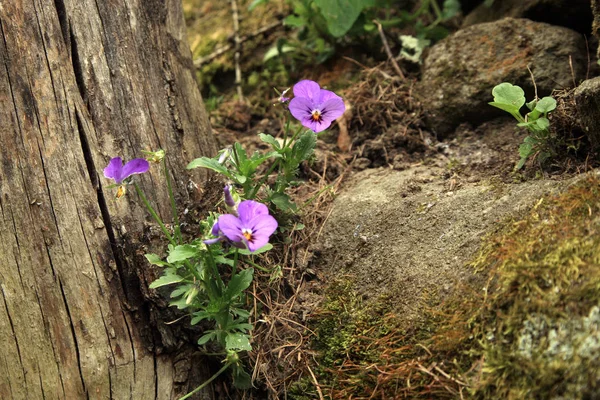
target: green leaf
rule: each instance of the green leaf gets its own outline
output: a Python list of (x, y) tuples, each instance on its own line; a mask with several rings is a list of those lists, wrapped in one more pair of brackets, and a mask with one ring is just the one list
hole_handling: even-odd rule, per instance
[(258, 249), (253, 252), (248, 251), (250, 250), (244, 249), (240, 249), (238, 250), (239, 254), (244, 255), (254, 255), (263, 253), (268, 251), (272, 249), (273, 248), (272, 244), (268, 243), (266, 245)]
[(276, 138), (275, 139), (272, 135), (261, 133), (259, 133), (259, 138), (264, 142), (271, 145), (275, 150), (280, 150), (281, 147), (280, 147), (279, 143)]
[(550, 123), (548, 119), (544, 117), (542, 117), (536, 120), (536, 124), (538, 129), (543, 131), (548, 129), (550, 125)]
[(557, 104), (555, 99), (551, 97), (548, 96), (543, 98), (538, 101), (535, 107), (536, 110), (543, 114), (549, 113), (555, 109), (556, 109)]
[(170, 297), (171, 298), (175, 298), (180, 296), (187, 292), (192, 285), (193, 284), (190, 284), (186, 285), (181, 285), (171, 292)]
[(226, 350), (251, 351), (252, 347), (250, 343), (248, 335), (240, 332), (234, 333), (228, 333), (225, 340), (226, 346)]
[(502, 104), (506, 106), (511, 106), (518, 111), (526, 102), (523, 89), (519, 87), (506, 82), (505, 82), (498, 85), (493, 88), (492, 92), (494, 99), (493, 105), (499, 108), (498, 104)]
[(264, 54), (263, 59), (263, 64), (271, 59), (287, 53), (289, 53), (297, 51), (297, 47), (287, 44), (285, 44), (281, 46), (274, 46), (272, 47)]
[(198, 343), (198, 345), (203, 345), (207, 343), (211, 340), (213, 340), (216, 336), (216, 332), (212, 331), (207, 331), (209, 332), (203, 335), (203, 336), (199, 338)]
[(317, 141), (316, 134), (309, 130), (299, 136), (292, 148), (292, 156), (294, 160), (299, 164), (303, 161), (307, 160), (313, 153), (316, 146)]
[(191, 169), (199, 168), (200, 167), (210, 169), (216, 172), (231, 178), (230, 174), (226, 167), (219, 163), (218, 160), (206, 157), (197, 158), (188, 164), (186, 168)]
[(189, 245), (179, 245), (170, 250), (167, 259), (168, 263), (173, 263), (189, 259), (198, 255), (199, 251), (195, 246)]
[(187, 305), (191, 304), (195, 297), (198, 295), (199, 291), (198, 287), (194, 285), (194, 286), (189, 289), (187, 293), (186, 299), (186, 303)]
[(151, 263), (149, 264), (160, 266), (168, 266), (169, 264), (161, 259), (158, 255), (151, 253), (147, 254), (145, 254), (146, 259)]
[(176, 274), (167, 272), (167, 273), (163, 275), (159, 278), (151, 283), (149, 286), (149, 288), (153, 289), (170, 284), (182, 282), (184, 278)]
[(327, 23), (327, 27), (332, 36), (336, 37), (340, 37), (347, 33), (358, 18), (364, 8), (375, 5), (373, 0), (314, 0), (315, 3), (319, 8), (322, 15), (325, 19)]
[(250, 285), (252, 281), (254, 272), (253, 268), (249, 268), (242, 271), (233, 277), (228, 284), (223, 296), (227, 301), (232, 300), (236, 298), (246, 290)]
[(296, 211), (297, 207), (295, 203), (293, 203), (288, 195), (284, 193), (275, 193), (271, 196), (271, 200), (275, 206), (279, 209), (283, 211), (287, 211), (289, 210)]
[(212, 314), (204, 310), (203, 310), (198, 311), (193, 313), (193, 317), (190, 322), (191, 325), (195, 325), (199, 323), (201, 321), (205, 319), (208, 319), (212, 317)]
[(233, 384), (235, 388), (239, 389), (243, 389), (243, 390), (252, 388), (252, 380), (250, 375), (244, 370), (242, 366), (236, 364), (232, 365), (233, 371)]
[(402, 44), (402, 48), (400, 54), (401, 57), (412, 62), (417, 63), (421, 63), (421, 57), (423, 52), (426, 47), (430, 45), (431, 41), (427, 39), (423, 38), (419, 38), (409, 35), (400, 35), (400, 39)]
[(533, 148), (533, 144), (528, 141), (523, 142), (519, 147), (519, 154), (521, 158), (523, 158), (527, 159), (532, 153)]
[(306, 21), (301, 17), (292, 14), (292, 15), (287, 16), (283, 21), (285, 26), (288, 26), (296, 28), (300, 28), (305, 26), (306, 25)]
[(460, 13), (461, 9), (460, 1), (458, 0), (445, 0), (443, 4), (442, 17), (445, 20), (451, 19), (455, 16)]

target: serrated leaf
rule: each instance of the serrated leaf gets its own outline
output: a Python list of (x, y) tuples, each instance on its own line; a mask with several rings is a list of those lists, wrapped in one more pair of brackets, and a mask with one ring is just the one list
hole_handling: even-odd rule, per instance
[(271, 200), (276, 207), (283, 211), (287, 211), (289, 210), (296, 211), (297, 207), (295, 203), (293, 203), (288, 195), (283, 193), (275, 193), (271, 196)]
[(145, 254), (146, 259), (151, 263), (149, 264), (160, 266), (168, 266), (169, 264), (161, 259), (158, 255), (151, 253), (147, 253), (149, 254)]
[[(517, 112), (524, 105), (526, 101), (523, 89), (518, 86), (505, 82), (498, 85), (493, 88), (492, 93), (494, 97), (494, 103), (510, 106), (516, 107)], [(501, 108), (496, 105), (496, 107)]]
[(274, 149), (278, 150), (280, 149), (280, 145), (276, 138), (271, 135), (262, 133), (259, 133), (259, 138), (264, 142), (271, 145)]
[(251, 351), (252, 347), (249, 340), (249, 336), (245, 334), (240, 332), (234, 333), (228, 333), (225, 340), (226, 350)]
[(556, 109), (557, 104), (555, 99), (551, 97), (548, 96), (543, 98), (538, 101), (535, 107), (536, 110), (543, 114), (549, 113), (555, 109)]
[(288, 15), (283, 21), (284, 25), (296, 28), (300, 28), (306, 25), (306, 21), (301, 17), (291, 14), (293, 15)]
[(187, 292), (192, 285), (190, 284), (186, 285), (182, 285), (177, 288), (171, 292), (170, 297), (171, 298), (175, 298), (180, 296)]
[(253, 268), (249, 268), (242, 271), (236, 275), (231, 279), (224, 292), (223, 296), (226, 301), (232, 300), (239, 296), (245, 290), (249, 287), (252, 281), (254, 272)]
[(192, 314), (194, 315), (190, 322), (191, 325), (195, 325), (199, 323), (201, 321), (205, 319), (207, 319), (211, 317), (211, 314), (205, 311), (199, 311)]
[(312, 155), (316, 146), (317, 141), (316, 134), (309, 130), (299, 136), (292, 148), (292, 157), (298, 164), (307, 159)]
[(182, 277), (176, 274), (170, 273), (166, 273), (166, 274), (161, 276), (161, 277), (154, 281), (149, 285), (149, 288), (153, 289), (170, 284), (182, 282), (185, 278)]
[(173, 263), (189, 259), (198, 255), (199, 251), (195, 246), (189, 245), (178, 245), (171, 250), (169, 252), (167, 259), (168, 263)]

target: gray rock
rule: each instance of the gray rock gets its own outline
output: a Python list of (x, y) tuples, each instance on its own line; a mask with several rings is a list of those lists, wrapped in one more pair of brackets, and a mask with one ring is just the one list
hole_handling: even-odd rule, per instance
[(529, 100), (535, 94), (527, 66), (532, 70), (540, 97), (550, 94), (553, 89), (573, 86), (573, 82), (585, 78), (587, 64), (586, 45), (583, 36), (569, 29), (523, 19), (506, 18), (495, 22), (476, 25), (463, 29), (441, 41), (431, 48), (424, 61), (422, 79), (417, 87), (416, 94), (420, 98), (429, 128), (440, 136), (444, 136), (451, 132), (462, 122), (477, 124), (503, 114), (486, 103), (493, 100), (491, 93), (493, 86), (503, 82), (509, 82), (523, 87)]
[(495, 21), (506, 17), (521, 18), (526, 18), (535, 21), (566, 27), (587, 35), (590, 31), (592, 22), (592, 13), (590, 5), (590, 0), (497, 0), (489, 7), (481, 4), (468, 14), (463, 21), (463, 27), (471, 26), (476, 24)]
[(581, 127), (588, 135), (591, 145), (595, 148), (600, 148), (600, 77), (595, 78), (586, 80), (575, 90), (575, 101), (577, 105), (577, 111)]
[(452, 189), (443, 177), (446, 169), (422, 164), (403, 171), (385, 170), (368, 170), (358, 173), (334, 202), (332, 211), (324, 227), (321, 244), (322, 251), (317, 264), (327, 275), (348, 277), (354, 281), (362, 298), (375, 301), (382, 298), (393, 298), (395, 310), (409, 323), (420, 320), (423, 316), (422, 310), (427, 301), (444, 298), (463, 282), (470, 282), (483, 288), (486, 282), (474, 283), (481, 279), (467, 263), (479, 247), (483, 237), (497, 228), (499, 221), (527, 210), (544, 194), (562, 186), (560, 182), (539, 180), (518, 184), (490, 184), (465, 183)]

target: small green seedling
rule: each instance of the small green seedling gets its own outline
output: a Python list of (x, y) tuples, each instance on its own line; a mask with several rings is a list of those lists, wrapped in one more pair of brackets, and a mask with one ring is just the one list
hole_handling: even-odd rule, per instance
[[(554, 154), (550, 145), (550, 135), (548, 114), (556, 108), (556, 100), (549, 96), (538, 99), (536, 98), (527, 104), (523, 89), (518, 86), (505, 82), (494, 87), (492, 93), (494, 97), (494, 101), (489, 104), (511, 114), (518, 122), (517, 126), (527, 128), (530, 133), (519, 147), (520, 161), (515, 165), (515, 170), (521, 169), (529, 157), (534, 156), (541, 164)], [(530, 111), (523, 117), (520, 110), (525, 104)]]

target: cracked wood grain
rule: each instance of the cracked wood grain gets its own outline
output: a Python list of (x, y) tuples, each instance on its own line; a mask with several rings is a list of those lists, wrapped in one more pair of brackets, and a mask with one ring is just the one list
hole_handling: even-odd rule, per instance
[[(201, 200), (201, 194), (191, 182), (202, 185), (207, 176), (185, 171), (185, 166), (192, 158), (217, 152), (192, 71), (193, 67), (183, 28), (181, 6), (176, 0), (28, 0), (0, 1), (0, 296), (0, 399), (172, 399), (188, 389), (176, 380), (176, 354), (156, 354), (158, 336), (150, 332), (150, 313), (139, 277), (144, 274), (135, 249), (148, 220), (142, 207), (131, 197), (117, 202), (100, 174), (113, 155), (127, 159), (141, 156), (141, 149), (166, 149), (174, 176), (178, 202), (187, 203)], [(170, 207), (159, 169), (139, 178), (145, 191), (152, 194), (157, 210), (168, 220)]]

